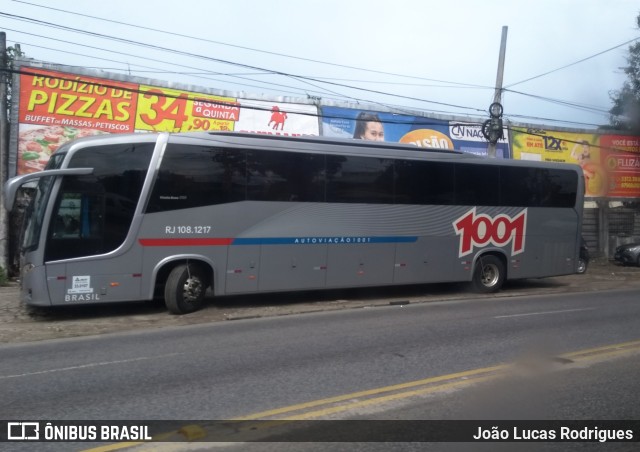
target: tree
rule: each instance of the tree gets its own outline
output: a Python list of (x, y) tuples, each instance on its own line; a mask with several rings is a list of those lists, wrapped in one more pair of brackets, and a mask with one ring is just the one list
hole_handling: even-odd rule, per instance
[[(2, 58), (0, 58), (0, 76), (4, 85), (0, 83), (4, 92), (0, 92), (0, 116), (0, 186), (5, 182), (7, 175), (7, 161), (9, 137), (9, 130), (8, 123), (11, 119), (11, 103), (13, 75), (16, 59), (24, 56), (24, 54), (20, 49), (20, 45), (16, 45), (0, 49)], [(8, 272), (12, 270), (16, 274), (17, 266), (11, 266), (7, 265), (11, 260), (10, 256), (12, 253), (10, 248), (13, 244), (18, 243), (17, 236), (22, 229), (22, 223), (19, 230), (8, 227), (8, 219), (2, 206), (0, 208), (4, 211), (0, 213), (0, 246), (0, 285), (5, 285)], [(3, 43), (7, 41), (3, 38)]]
[[(629, 54), (627, 58), (628, 66), (623, 68), (627, 78), (620, 90), (612, 91), (610, 97), (613, 103), (613, 107), (609, 111), (610, 115), (610, 122), (613, 127), (620, 130), (627, 130), (635, 132), (640, 132), (640, 41), (629, 46)], [(638, 28), (640, 28), (640, 13), (636, 19)]]
[[(7, 90), (6, 96), (7, 102), (7, 108), (10, 109), (12, 96), (12, 84), (13, 78), (12, 76), (15, 69), (15, 62), (16, 60), (25, 56), (24, 52), (21, 51), (19, 43), (14, 46), (10, 46), (6, 48), (7, 68), (6, 74), (7, 80), (6, 88)], [(10, 118), (10, 115), (7, 117)]]

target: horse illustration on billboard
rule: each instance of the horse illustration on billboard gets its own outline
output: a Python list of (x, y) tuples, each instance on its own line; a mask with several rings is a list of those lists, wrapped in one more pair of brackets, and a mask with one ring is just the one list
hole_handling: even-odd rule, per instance
[(271, 118), (268, 124), (270, 127), (273, 122), (272, 128), (277, 131), (280, 125), (280, 130), (284, 130), (284, 125), (287, 118), (287, 113), (280, 110), (278, 106), (273, 106), (271, 110), (272, 111)]

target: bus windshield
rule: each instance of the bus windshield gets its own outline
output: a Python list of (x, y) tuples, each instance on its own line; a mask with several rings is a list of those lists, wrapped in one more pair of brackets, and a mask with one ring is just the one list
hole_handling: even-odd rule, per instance
[(33, 197), (26, 212), (25, 218), (27, 219), (27, 223), (24, 232), (22, 244), (23, 246), (23, 251), (32, 251), (37, 250), (38, 246), (46, 208), (55, 177), (42, 177), (37, 184)]
[[(31, 251), (36, 250), (38, 246), (46, 209), (55, 177), (54, 176), (40, 178), (35, 187), (35, 191), (26, 212), (25, 217), (28, 220), (23, 233), (22, 245), (23, 251)], [(59, 169), (64, 159), (64, 153), (55, 153), (50, 159), (45, 169), (48, 170), (55, 169)]]

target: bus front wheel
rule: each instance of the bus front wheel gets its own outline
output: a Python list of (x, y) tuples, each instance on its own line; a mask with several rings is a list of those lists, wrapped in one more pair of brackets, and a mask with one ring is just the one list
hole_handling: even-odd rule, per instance
[(206, 280), (203, 272), (198, 266), (185, 264), (181, 264), (172, 269), (167, 279), (165, 286), (165, 303), (169, 311), (174, 314), (186, 314), (199, 310), (203, 305), (207, 287)]
[(472, 286), (475, 291), (481, 293), (492, 293), (498, 291), (502, 286), (506, 275), (505, 266), (502, 260), (496, 256), (492, 255), (487, 255), (479, 258), (477, 262), (472, 280)]

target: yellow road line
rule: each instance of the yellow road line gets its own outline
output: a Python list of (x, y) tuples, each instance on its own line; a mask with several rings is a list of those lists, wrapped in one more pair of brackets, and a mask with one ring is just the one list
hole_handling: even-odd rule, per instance
[(472, 380), (460, 380), (447, 383), (422, 389), (402, 392), (374, 398), (362, 401), (358, 401), (347, 404), (340, 405), (329, 408), (314, 411), (286, 418), (283, 420), (302, 420), (311, 419), (366, 406), (379, 404), (444, 390), (466, 385), (475, 382), (487, 381), (500, 375), (498, 372), (493, 374), (477, 377)]
[(343, 395), (294, 405), (256, 413), (246, 416), (232, 419), (234, 420), (254, 420), (307, 409), (353, 399), (407, 389), (448, 380), (467, 379), (483, 374), (495, 372), (506, 369), (508, 365), (500, 365), (490, 367), (472, 370), (415, 381), (358, 392)]
[(127, 448), (137, 446), (143, 444), (143, 442), (128, 442), (126, 443), (120, 443), (112, 444), (104, 446), (98, 446), (100, 447), (85, 450), (85, 452), (108, 452)]
[[(132, 441), (126, 442), (116, 443), (85, 450), (85, 452), (108, 452), (146, 444), (148, 442), (142, 441)], [(154, 441), (162, 441), (169, 438), (174, 435), (179, 431), (175, 431), (167, 432), (162, 434), (154, 435)]]
[[(272, 421), (260, 424), (259, 430), (268, 430), (269, 426), (285, 424), (292, 421), (318, 418), (354, 409), (408, 398), (490, 380), (503, 375), (506, 370), (510, 368), (510, 363), (476, 369), (383, 387), (297, 404), (260, 412), (232, 419), (229, 421)], [(610, 358), (627, 353), (640, 351), (640, 340), (566, 353), (558, 357), (575, 362), (585, 362), (605, 358)], [(203, 438), (202, 427), (195, 425), (154, 436), (154, 440), (164, 440), (177, 435), (177, 440), (196, 441)], [(86, 450), (85, 452), (108, 452), (141, 445), (146, 442), (126, 442), (112, 444)], [(194, 436), (189, 433), (190, 429), (200, 429), (200, 434)], [(247, 423), (247, 429), (256, 429), (252, 423)]]
[[(292, 420), (309, 419), (347, 410), (358, 407), (400, 399), (481, 381), (496, 377), (511, 366), (509, 364), (477, 369), (384, 387), (293, 405), (256, 413), (233, 419), (234, 420), (253, 420), (270, 418), (279, 415), (290, 415), (281, 419)], [(613, 357), (640, 349), (640, 340), (572, 352), (558, 356), (573, 361), (586, 361), (601, 358)], [(427, 385), (431, 386), (422, 389), (404, 390)], [(312, 411), (304, 411), (322, 406), (328, 407)], [(348, 402), (344, 404), (332, 407), (330, 406), (339, 402)], [(438, 385), (433, 384), (446, 381), (449, 383)], [(356, 400), (369, 396), (367, 400)], [(294, 415), (295, 411), (301, 413)]]
[(632, 351), (636, 348), (640, 348), (640, 340), (638, 341), (633, 341), (606, 346), (589, 349), (568, 353), (563, 355), (563, 357), (570, 359), (588, 358), (592, 356), (596, 356), (602, 354), (607, 354), (611, 352), (616, 352), (620, 351), (623, 352)]

